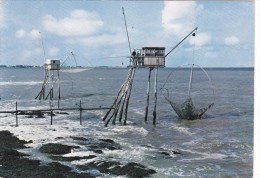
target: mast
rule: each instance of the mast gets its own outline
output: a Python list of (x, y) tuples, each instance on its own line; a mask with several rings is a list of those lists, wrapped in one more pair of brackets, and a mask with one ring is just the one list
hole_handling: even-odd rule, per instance
[(130, 41), (128, 31), (126, 20), (123, 6), (122, 8), (122, 11), (123, 13), (125, 26), (127, 35), (129, 48), (130, 52), (130, 56), (132, 51), (131, 48)]
[(190, 77), (189, 86), (188, 95), (190, 98), (190, 92), (192, 88), (193, 72), (194, 64), (192, 64), (191, 69)]

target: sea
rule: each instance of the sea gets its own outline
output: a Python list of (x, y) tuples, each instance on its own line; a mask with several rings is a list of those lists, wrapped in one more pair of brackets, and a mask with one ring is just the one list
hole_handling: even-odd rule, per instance
[[(68, 115), (58, 114), (54, 116), (52, 126), (50, 117), (40, 118), (29, 118), (18, 115), (18, 127), (16, 127), (16, 119), (14, 114), (0, 113), (0, 130), (8, 130), (21, 139), (34, 141), (26, 146), (30, 147), (19, 151), (29, 154), (31, 159), (40, 159), (44, 164), (51, 161), (47, 156), (39, 152), (39, 148), (46, 143), (63, 143), (69, 145), (78, 145), (71, 137), (76, 136), (91, 138), (111, 139), (123, 146), (123, 150), (108, 150), (94, 159), (113, 160), (125, 163), (130, 162), (136, 162), (156, 171), (151, 177), (231, 177), (253, 177), (253, 169), (254, 89), (254, 68), (211, 68), (205, 69), (214, 87), (214, 106), (208, 110), (202, 119), (194, 120), (180, 120), (165, 98), (161, 90), (172, 70), (179, 81), (184, 81), (188, 84), (188, 80), (183, 73), (190, 73), (187, 69), (163, 68), (158, 68), (157, 95), (157, 116), (156, 125), (153, 125), (154, 91), (154, 71), (152, 71), (149, 110), (147, 123), (144, 119), (146, 103), (147, 84), (149, 69), (140, 67), (136, 72), (130, 100), (126, 126), (117, 120), (114, 126), (111, 122), (105, 128), (103, 118), (108, 110), (100, 110), (82, 111), (82, 125), (80, 125), (79, 110), (67, 111)], [(54, 80), (54, 96), (53, 101), (35, 99), (42, 87), (45, 74), (43, 68), (1, 67), (0, 72), (0, 111), (15, 110), (16, 102), (18, 109), (39, 109), (57, 107), (57, 91), (60, 86), (61, 99), (59, 104), (59, 108), (78, 108), (81, 101), (83, 108), (100, 108), (111, 107), (121, 86), (127, 78), (128, 68), (122, 68), (98, 67), (60, 70), (58, 80), (56, 70), (53, 74)], [(81, 145), (80, 149), (65, 156), (84, 156), (92, 154)], [(69, 162), (61, 162), (71, 167), (75, 171), (79, 171), (76, 166), (85, 164), (87, 160), (80, 160)], [(112, 175), (100, 174), (99, 177), (109, 177)], [(178, 83), (174, 83), (178, 89)]]

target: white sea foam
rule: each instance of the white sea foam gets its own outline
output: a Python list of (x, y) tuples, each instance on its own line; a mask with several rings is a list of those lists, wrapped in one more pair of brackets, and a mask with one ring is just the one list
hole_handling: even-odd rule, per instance
[(189, 128), (183, 127), (176, 125), (172, 125), (174, 126), (169, 127), (174, 129), (181, 133), (188, 135), (190, 135), (190, 136), (194, 134), (196, 134), (191, 132), (190, 133)]
[(144, 110), (140, 109), (133, 109), (133, 112), (139, 115), (144, 116)]
[(124, 134), (128, 132), (129, 132), (140, 135), (145, 136), (149, 134), (149, 130), (148, 132), (145, 128), (141, 127), (128, 126), (124, 126), (122, 127), (114, 127), (112, 130), (112, 131), (117, 133), (120, 134)]
[(77, 73), (89, 70), (92, 68), (82, 68), (84, 69), (78, 68), (74, 68), (76, 69), (66, 69), (60, 70), (61, 72), (68, 73)]
[(43, 82), (41, 81), (18, 81), (20, 82), (12, 81), (2, 81), (1, 83), (0, 81), (0, 86), (4, 86), (17, 85), (28, 85), (26, 86), (31, 85), (35, 85), (40, 84)]

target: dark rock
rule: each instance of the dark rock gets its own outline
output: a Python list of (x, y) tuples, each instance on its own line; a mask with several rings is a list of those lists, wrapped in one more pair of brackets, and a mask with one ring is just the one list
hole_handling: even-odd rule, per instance
[(67, 112), (63, 112), (59, 111), (61, 112), (58, 111), (54, 113), (56, 113), (56, 114), (69, 115)]
[(27, 178), (44, 178), (51, 177), (56, 178), (60, 177), (79, 178), (95, 178), (91, 174), (85, 173), (80, 173), (72, 172), (70, 167), (55, 162), (42, 166), (39, 160), (30, 160), (22, 156), (28, 156), (13, 149), (21, 148), (25, 148), (24, 144), (29, 143), (19, 139), (14, 136), (8, 131), (0, 131), (0, 169), (0, 176), (7, 178), (22, 178), (26, 177)]
[(120, 174), (116, 174), (118, 175), (122, 175), (122, 173), (123, 173), (131, 177), (146, 177), (156, 173), (156, 171), (152, 169), (150, 169), (144, 168), (146, 167), (142, 165), (137, 163), (130, 162), (116, 171)]
[(74, 140), (79, 141), (78, 144), (81, 144), (88, 148), (89, 151), (92, 151), (99, 154), (103, 153), (102, 149), (103, 150), (121, 150), (121, 145), (117, 143), (110, 139), (89, 139), (82, 137), (70, 137)]
[(175, 154), (180, 154), (182, 153), (176, 150), (173, 150), (172, 153)]
[(63, 154), (71, 153), (71, 149), (76, 148), (80, 148), (77, 146), (72, 146), (64, 145), (57, 143), (49, 143), (44, 145), (38, 150), (43, 153), (54, 154), (60, 155)]
[(156, 173), (156, 171), (151, 169), (147, 169), (146, 167), (142, 165), (137, 163), (131, 162), (125, 165), (120, 165), (122, 164), (116, 161), (99, 161), (97, 162), (91, 162), (83, 166), (79, 166), (80, 169), (97, 169), (99, 172), (109, 174), (118, 175), (116, 176), (125, 175), (131, 177), (146, 177), (151, 175), (152, 174)]
[(74, 140), (81, 141), (88, 141), (88, 139), (83, 137), (70, 137)]
[(164, 151), (162, 152), (159, 153), (167, 156), (169, 156), (171, 155), (167, 152)]
[(97, 150), (93, 149), (92, 151), (95, 153), (100, 154), (104, 153), (103, 152), (102, 150), (98, 150), (97, 148)]
[(25, 144), (29, 143), (23, 140), (21, 140), (14, 136), (8, 131), (0, 131), (0, 151), (11, 149), (13, 149), (26, 148)]
[(111, 143), (115, 143), (113, 140), (109, 139), (98, 139), (101, 141)]
[(104, 150), (102, 149), (115, 150), (121, 150), (121, 148), (120, 144), (117, 143), (112, 140), (108, 139), (98, 139), (100, 140), (90, 142), (88, 146), (89, 146), (90, 150), (90, 151), (94, 151), (95, 149), (99, 149)]
[(85, 156), (81, 157), (77, 156), (73, 157), (69, 157), (57, 156), (50, 156), (51, 159), (58, 161), (72, 161), (86, 159), (91, 159), (97, 157), (94, 155), (88, 155), (90, 156)]

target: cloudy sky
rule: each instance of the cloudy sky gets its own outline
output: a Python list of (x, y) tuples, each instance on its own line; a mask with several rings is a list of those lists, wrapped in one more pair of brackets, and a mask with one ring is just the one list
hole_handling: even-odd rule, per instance
[(12, 1), (0, 0), (0, 65), (42, 65), (44, 61), (44, 55), (41, 38), (43, 40), (46, 58), (66, 60), (72, 50), (75, 55), (78, 65), (87, 66), (116, 66), (127, 65), (129, 59), (122, 56), (129, 56), (129, 50), (122, 11), (122, 7), (124, 7), (132, 48), (140, 48), (144, 46), (165, 46), (167, 52), (192, 30), (198, 26), (197, 35), (194, 37), (190, 37), (168, 56), (165, 63), (169, 67), (174, 67), (193, 62), (205, 67), (254, 67), (254, 2), (248, 1), (139, 1), (82, 1), (78, 0), (56, 1)]

